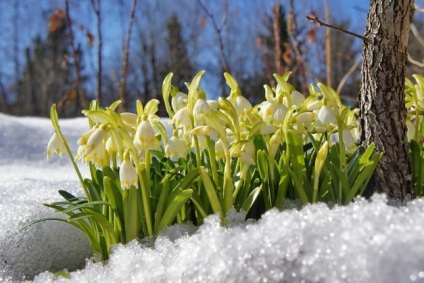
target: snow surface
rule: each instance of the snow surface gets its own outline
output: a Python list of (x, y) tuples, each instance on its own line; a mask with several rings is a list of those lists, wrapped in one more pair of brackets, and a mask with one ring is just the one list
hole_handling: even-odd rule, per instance
[[(60, 199), (57, 189), (64, 189), (77, 194), (83, 194), (67, 157), (46, 159), (45, 147), (52, 133), (49, 120), (37, 118), (17, 118), (0, 114), (0, 282), (31, 280), (38, 282), (62, 281), (81, 282), (424, 282), (424, 200), (415, 200), (400, 208), (387, 205), (383, 195), (375, 195), (371, 201), (359, 200), (349, 206), (329, 208), (323, 204), (306, 206), (302, 209), (289, 209), (282, 212), (271, 210), (258, 221), (242, 221), (243, 215), (231, 214), (230, 227), (221, 227), (216, 216), (209, 217), (204, 225), (198, 229), (189, 225), (172, 226), (153, 243), (148, 241), (132, 242), (126, 246), (116, 246), (110, 260), (106, 264), (96, 263), (90, 260), (90, 246), (82, 234), (69, 225), (55, 222), (42, 223), (22, 229), (25, 224), (39, 218), (58, 215), (40, 204)], [(88, 128), (84, 119), (61, 120), (62, 128), (75, 151), (77, 138)], [(70, 280), (52, 274), (65, 268), (70, 270)]]

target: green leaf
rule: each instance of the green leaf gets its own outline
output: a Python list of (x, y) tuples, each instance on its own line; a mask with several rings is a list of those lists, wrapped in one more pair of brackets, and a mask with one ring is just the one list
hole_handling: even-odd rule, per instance
[(262, 185), (252, 190), (244, 202), (242, 206), (242, 209), (247, 213), (249, 212), (256, 200), (262, 190), (263, 183)]
[(166, 110), (170, 118), (172, 118), (174, 114), (169, 102), (169, 98), (171, 91), (171, 83), (173, 75), (173, 74), (171, 71), (165, 78), (163, 82), (162, 89), (162, 94), (165, 105)]
[(190, 188), (179, 193), (171, 202), (171, 203), (166, 210), (158, 226), (156, 233), (160, 233), (160, 232), (171, 224), (175, 218), (177, 214), (183, 206), (191, 196), (193, 191)]
[(196, 75), (193, 79), (189, 87), (188, 94), (188, 105), (189, 113), (192, 113), (193, 108), (196, 101), (196, 95), (200, 82), (201, 79), (205, 71), (200, 71), (200, 72), (196, 74)]
[(264, 150), (258, 150), (257, 155), (257, 165), (260, 176), (262, 180), (267, 181), (268, 181), (269, 177), (269, 173), (267, 156)]
[(200, 176), (201, 178), (210, 203), (214, 214), (216, 213), (220, 213), (223, 220), (222, 210), (215, 188), (209, 176), (203, 167), (201, 167), (200, 170)]

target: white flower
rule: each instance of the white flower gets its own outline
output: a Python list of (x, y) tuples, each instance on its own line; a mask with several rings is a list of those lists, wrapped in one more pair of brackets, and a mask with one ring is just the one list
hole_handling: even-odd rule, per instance
[(344, 143), (347, 150), (351, 152), (355, 150), (356, 148), (356, 146), (353, 135), (352, 135), (351, 131), (347, 130), (343, 130), (342, 134)]
[(178, 128), (182, 126), (183, 127), (187, 130), (191, 129), (191, 121), (189, 113), (187, 107), (183, 107), (175, 113), (175, 114), (172, 118), (172, 123)]
[(89, 155), (95, 151), (100, 145), (103, 145), (104, 148), (104, 146), (103, 142), (105, 135), (104, 131), (101, 129), (95, 129), (88, 139), (86, 144), (86, 148), (85, 155)]
[(281, 104), (279, 104), (276, 108), (273, 116), (274, 122), (274, 124), (283, 124), (284, 120), (285, 117), (288, 111), (287, 107), (285, 105)]
[(320, 109), (322, 106), (322, 101), (320, 100), (316, 100), (318, 101), (314, 101), (307, 104), (306, 108), (308, 111), (312, 111)]
[(409, 120), (406, 121), (407, 130), (407, 134), (408, 140), (410, 140), (414, 139), (414, 138), (416, 134), (416, 130), (415, 123), (414, 123)]
[(268, 151), (269, 155), (271, 158), (275, 158), (276, 153), (282, 141), (282, 131), (280, 128), (271, 138), (269, 143), (268, 146)]
[(178, 92), (172, 97), (171, 102), (172, 107), (175, 113), (181, 109), (186, 106), (187, 106), (187, 102), (188, 98), (187, 94), (180, 92)]
[(336, 118), (335, 114), (334, 109), (329, 106), (325, 105), (323, 105), (320, 110), (319, 110), (317, 119), (324, 125), (322, 126), (328, 126), (331, 124), (337, 123), (336, 122)]
[(201, 136), (206, 137), (204, 136), (208, 136), (215, 141), (218, 135), (218, 131), (214, 128), (208, 125), (205, 126), (199, 126), (195, 128), (191, 131), (191, 134), (197, 136)]
[(251, 104), (246, 98), (241, 95), (231, 95), (226, 99), (228, 99), (235, 109), (237, 116), (239, 116), (245, 113), (245, 109), (248, 110), (252, 109), (252, 105)]
[(132, 128), (136, 128), (137, 126), (137, 120), (138, 116), (136, 114), (127, 112), (124, 112), (120, 114), (121, 119), (124, 124), (125, 125)]
[(296, 105), (298, 109), (305, 100), (305, 98), (303, 94), (296, 90), (291, 93), (291, 101), (292, 105)]
[(59, 155), (62, 155), (66, 150), (66, 149), (59, 136), (56, 132), (55, 132), (50, 139), (48, 143), (47, 150), (47, 158), (49, 158), (53, 152), (54, 152)]
[(224, 159), (225, 157), (225, 151), (223, 142), (220, 138), (215, 144), (215, 151), (216, 159)]
[(178, 138), (178, 137), (173, 136), (169, 139), (168, 143), (165, 148), (165, 152), (166, 156), (174, 160), (179, 156), (184, 157), (186, 156), (188, 151), (186, 142), (183, 140)]
[(273, 101), (266, 101), (261, 104), (259, 114), (261, 117), (265, 122), (269, 122), (273, 119), (273, 115), (277, 104), (274, 99)]
[(100, 142), (93, 150), (88, 153), (87, 154), (87, 150), (88, 144), (86, 147), (86, 152), (83, 158), (83, 161), (87, 162), (91, 162), (95, 164), (96, 166), (100, 168), (105, 166), (109, 166), (110, 164), (109, 156), (105, 148), (104, 142)]
[(205, 123), (204, 118), (204, 116), (210, 114), (211, 112), (211, 108), (205, 99), (203, 99), (199, 98), (194, 105), (193, 110), (193, 116), (195, 121), (195, 125), (201, 125)]
[(311, 112), (305, 112), (298, 115), (297, 114), (296, 120), (297, 122), (306, 123), (311, 123), (315, 117), (315, 113)]
[(219, 102), (215, 100), (207, 100), (207, 102), (209, 105), (212, 111), (213, 110), (218, 110), (219, 108)]
[(118, 147), (114, 139), (113, 139), (111, 135), (106, 141), (105, 145), (106, 151), (107, 151), (109, 155), (113, 155), (117, 153), (118, 151)]
[(154, 130), (149, 121), (144, 120), (138, 125), (136, 133), (134, 137), (134, 144), (138, 149), (142, 150), (146, 150), (155, 149), (159, 148), (160, 144), (157, 138), (156, 138)]
[(121, 165), (119, 175), (122, 189), (125, 190), (125, 189), (129, 189), (133, 186), (137, 188), (138, 179), (137, 172), (134, 166), (130, 161), (124, 160)]
[(89, 138), (96, 129), (97, 128), (93, 128), (91, 129), (87, 132), (82, 135), (77, 142), (79, 144), (77, 145), (83, 146), (81, 145), (86, 145)]

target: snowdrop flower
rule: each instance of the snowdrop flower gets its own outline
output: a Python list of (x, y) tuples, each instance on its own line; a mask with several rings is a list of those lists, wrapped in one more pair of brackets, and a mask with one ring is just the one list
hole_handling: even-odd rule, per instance
[(220, 138), (215, 144), (215, 151), (216, 159), (224, 159), (225, 157), (225, 151), (223, 142)]
[(275, 109), (277, 105), (277, 104), (274, 99), (273, 101), (266, 101), (262, 103), (260, 107), (259, 114), (261, 117), (265, 122), (269, 122), (272, 120)]
[(172, 98), (171, 101), (172, 109), (173, 107), (174, 112), (176, 112), (183, 108), (183, 107), (187, 106), (187, 102), (188, 98), (187, 94), (181, 92), (177, 92)]
[(306, 123), (311, 123), (315, 118), (316, 114), (312, 112), (305, 112), (297, 115), (296, 120), (297, 122)]
[(321, 122), (324, 127), (328, 126), (331, 124), (337, 123), (336, 122), (336, 118), (335, 114), (334, 109), (327, 105), (323, 105), (319, 111), (318, 114), (317, 118), (319, 122)]
[(211, 108), (205, 99), (201, 98), (199, 98), (194, 105), (193, 110), (193, 115), (195, 123), (195, 125), (201, 125), (205, 123), (204, 118), (204, 116), (210, 114), (211, 112)]
[(307, 104), (306, 108), (308, 111), (312, 111), (319, 110), (322, 106), (322, 101), (320, 100), (316, 100), (318, 101), (314, 101)]
[(95, 129), (90, 136), (87, 141), (86, 146), (85, 155), (89, 155), (95, 151), (102, 145), (104, 146), (103, 142), (105, 135), (104, 130), (102, 129)]
[(273, 136), (272, 136), (268, 145), (268, 151), (269, 155), (271, 158), (275, 158), (276, 153), (282, 141), (282, 130), (280, 129), (278, 130), (277, 130)]
[(219, 102), (215, 100), (207, 100), (207, 102), (209, 105), (212, 111), (213, 110), (218, 110), (219, 108)]
[(406, 121), (407, 131), (407, 136), (408, 140), (410, 140), (414, 139), (416, 134), (416, 130), (415, 123), (414, 123), (409, 120)]
[(87, 153), (88, 145), (88, 143), (85, 149), (85, 154), (83, 158), (83, 161), (87, 162), (91, 162), (95, 164), (97, 167), (101, 168), (105, 166), (109, 166), (110, 164), (109, 156), (105, 148), (104, 142), (100, 142), (97, 146), (92, 149), (89, 153)]
[(127, 112), (124, 112), (120, 114), (121, 119), (124, 124), (125, 125), (132, 128), (136, 128), (137, 126), (137, 120), (138, 116), (136, 114)]
[(112, 136), (111, 136), (107, 138), (105, 145), (106, 151), (107, 151), (109, 155), (115, 155), (118, 151), (118, 147), (114, 139), (113, 140)]
[(180, 127), (184, 127), (187, 130), (191, 129), (191, 121), (188, 109), (187, 107), (183, 107), (175, 113), (175, 114), (172, 118), (171, 122), (178, 128)]
[(291, 93), (291, 101), (292, 105), (296, 105), (298, 109), (299, 108), (305, 100), (305, 98), (303, 94), (296, 90)]
[(169, 140), (167, 145), (165, 147), (165, 152), (166, 156), (173, 160), (177, 160), (178, 156), (182, 157), (186, 156), (188, 151), (187, 149), (187, 145), (185, 141), (175, 136), (172, 136)]
[(54, 152), (60, 156), (61, 155), (66, 151), (65, 145), (62, 142), (58, 134), (55, 132), (50, 139), (48, 143), (47, 150), (47, 158), (49, 158), (53, 152)]
[(235, 92), (234, 92), (227, 98), (229, 101), (233, 106), (235, 110), (237, 115), (239, 116), (245, 113), (245, 110), (249, 110), (252, 109), (252, 105), (251, 104), (246, 98), (241, 95), (240, 95)]
[(91, 129), (87, 132), (82, 135), (77, 142), (79, 144), (77, 145), (83, 146), (81, 145), (86, 145), (88, 140), (91, 135), (96, 129), (97, 128), (93, 128)]
[(218, 135), (218, 131), (214, 128), (208, 125), (204, 126), (199, 126), (193, 129), (191, 132), (192, 135), (201, 136), (208, 136), (215, 141)]
[(284, 105), (279, 103), (275, 109), (273, 116), (273, 120), (274, 124), (283, 124), (285, 117), (288, 111), (288, 108)]
[(150, 123), (147, 119), (147, 117), (145, 117), (146, 119), (142, 121), (141, 122), (138, 126), (134, 138), (134, 145), (140, 150), (146, 150), (155, 149), (159, 148), (160, 144), (157, 138), (156, 138), (154, 130)]
[(263, 102), (260, 108), (259, 114), (265, 122), (269, 123), (278, 124), (282, 124), (286, 115), (288, 111), (288, 108), (284, 105), (285, 104), (279, 103), (275, 100), (271, 100), (273, 101), (267, 101)]
[(356, 145), (354, 141), (354, 138), (351, 132), (352, 131), (347, 130), (343, 130), (342, 135), (345, 146), (348, 151), (352, 152), (356, 149)]
[(124, 160), (121, 165), (120, 168), (119, 175), (122, 189), (124, 190), (129, 189), (133, 187), (137, 188), (138, 178), (137, 172), (135, 167), (130, 161), (126, 160)]

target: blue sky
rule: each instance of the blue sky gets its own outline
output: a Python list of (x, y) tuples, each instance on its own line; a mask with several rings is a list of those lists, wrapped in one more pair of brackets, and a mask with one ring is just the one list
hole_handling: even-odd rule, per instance
[[(63, 7), (63, 0), (14, 0), (20, 3), (20, 20), (21, 24), (18, 36), (22, 55), (25, 48), (30, 45), (34, 37), (39, 34), (45, 34), (49, 12), (59, 7)], [(103, 34), (105, 65), (109, 67), (106, 58), (120, 58), (122, 41), (125, 35), (126, 25), (122, 18), (128, 12), (116, 7), (111, 0), (107, 1), (103, 0), (103, 12), (109, 16), (104, 17)], [(13, 76), (13, 56), (10, 44), (14, 37), (14, 31), (10, 24), (13, 20), (13, 1), (5, 0), (0, 0), (0, 18), (4, 19), (0, 23), (0, 29), (3, 33), (0, 37), (0, 55), (2, 63), (0, 67), (0, 79), (4, 80)], [(369, 0), (329, 0), (332, 17), (344, 19), (348, 17), (351, 21), (351, 30), (360, 34), (364, 33)], [(260, 13), (264, 12), (265, 7), (271, 7), (277, 0), (230, 0), (230, 11), (235, 12), (246, 13), (247, 30), (239, 30), (235, 27), (236, 32), (249, 32), (253, 33), (260, 20)], [(208, 19), (208, 24), (205, 28), (210, 30), (203, 33), (197, 38), (193, 38), (188, 35), (186, 39), (197, 42), (200, 52), (195, 60), (202, 69), (217, 63), (217, 43), (213, 41), (214, 32)], [(181, 13), (180, 6), (189, 7), (195, 5), (196, 0), (157, 0), (153, 1), (145, 0), (139, 0), (138, 5), (150, 6), (160, 8), (165, 8), (166, 12), (159, 17), (151, 19), (150, 25), (154, 29), (172, 12)], [(305, 26), (312, 25), (305, 18), (312, 11), (316, 11), (320, 18), (324, 19), (324, 0), (295, 0), (297, 21), (299, 26)], [(88, 1), (70, 0), (73, 8), (73, 12), (78, 22), (83, 24), (95, 34), (95, 20)], [(183, 28), (200, 22), (201, 15), (199, 11), (194, 11), (189, 15), (181, 18)], [(96, 63), (95, 59), (96, 50), (95, 48), (85, 51), (88, 56), (86, 67), (94, 75)], [(219, 9), (219, 4), (210, 10), (217, 15), (217, 21), (222, 20), (218, 17), (223, 13)], [(254, 41), (250, 40), (243, 43), (246, 48), (254, 49)], [(254, 56), (259, 57), (252, 52), (250, 64), (256, 64)], [(288, 0), (281, 0), (282, 5), (288, 6)], [(210, 2), (206, 0), (201, 0), (205, 3), (219, 3), (223, 1)], [(84, 36), (80, 34), (80, 41), (84, 44)], [(141, 21), (147, 21), (146, 17), (141, 17)], [(137, 46), (137, 41), (133, 41), (132, 45)], [(251, 67), (246, 63), (245, 70)]]

